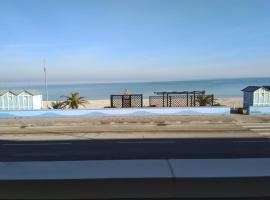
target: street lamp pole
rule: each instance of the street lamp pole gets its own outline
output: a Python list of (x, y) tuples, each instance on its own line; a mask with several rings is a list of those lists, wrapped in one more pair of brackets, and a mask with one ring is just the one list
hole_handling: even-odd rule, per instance
[(44, 72), (45, 84), (46, 98), (46, 106), (48, 109), (48, 94), (47, 79), (47, 72), (45, 60), (44, 61)]

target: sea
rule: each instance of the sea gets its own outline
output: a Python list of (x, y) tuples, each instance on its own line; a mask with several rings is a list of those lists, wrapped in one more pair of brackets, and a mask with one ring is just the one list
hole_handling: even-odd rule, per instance
[[(76, 83), (62, 83), (48, 82), (48, 99), (53, 101), (62, 99), (60, 97), (64, 95), (68, 95), (72, 92), (78, 92), (87, 99), (92, 100), (100, 100), (109, 99), (110, 94), (122, 94), (126, 88), (130, 93), (137, 94), (143, 94), (145, 99), (149, 97), (149, 96), (154, 95), (154, 92), (165, 91), (185, 91), (204, 90), (210, 94), (214, 94), (216, 98), (242, 97), (242, 89), (248, 86), (258, 85), (259, 86), (266, 85), (270, 85), (270, 77), (268, 78), (247, 78), (223, 79), (203, 80), (181, 81), (171, 81), (149, 82), (142, 82), (108, 83), (84, 83), (80, 82)], [(40, 82), (22, 81), (24, 82), (5, 82), (1, 81), (0, 84), (0, 90), (12, 90), (33, 89), (43, 93), (45, 100), (45, 88), (44, 83)]]

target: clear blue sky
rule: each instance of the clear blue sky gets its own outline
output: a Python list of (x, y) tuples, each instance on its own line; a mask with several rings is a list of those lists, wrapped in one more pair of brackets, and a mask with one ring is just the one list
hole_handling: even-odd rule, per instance
[(91, 81), (95, 82), (126, 81), (184, 80), (241, 77), (270, 77), (270, 0), (166, 0), (162, 1), (156, 0), (84, 0), (63, 0), (36, 0), (30, 1), (24, 0), (0, 0), (0, 81), (12, 80), (42, 81), (43, 75), (42, 61), (46, 59), (49, 81)]

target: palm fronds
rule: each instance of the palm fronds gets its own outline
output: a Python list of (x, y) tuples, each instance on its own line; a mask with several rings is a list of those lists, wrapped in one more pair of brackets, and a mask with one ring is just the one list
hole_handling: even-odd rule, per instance
[(50, 107), (48, 108), (53, 109), (64, 109), (65, 107), (65, 106), (64, 102), (60, 101), (55, 101), (57, 102), (52, 102)]
[(81, 106), (85, 107), (85, 104), (88, 102), (83, 98), (85, 97), (79, 96), (81, 95), (77, 92), (73, 93), (70, 93), (70, 96), (62, 96), (62, 98), (66, 98), (66, 100), (62, 102), (65, 106), (66, 107), (73, 109), (78, 109), (80, 105)]
[(214, 95), (206, 95), (205, 92), (202, 92), (202, 93), (196, 96), (196, 102), (198, 102), (199, 106), (209, 106), (213, 105), (215, 100), (213, 96)]

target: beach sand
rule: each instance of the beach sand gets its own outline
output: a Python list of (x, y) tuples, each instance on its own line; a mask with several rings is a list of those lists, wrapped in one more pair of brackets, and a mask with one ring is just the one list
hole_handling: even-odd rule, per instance
[[(237, 98), (218, 98), (216, 101), (216, 103), (219, 103), (220, 105), (227, 106), (234, 108), (234, 107), (239, 108), (237, 107), (242, 107), (243, 103), (243, 98), (241, 97)], [(83, 107), (81, 106), (80, 108), (100, 108), (109, 107), (110, 105), (110, 101), (109, 99), (107, 100), (87, 100), (87, 104)], [(143, 101), (143, 105), (145, 106), (149, 106), (149, 101), (148, 99), (144, 99)], [(43, 108), (45, 108), (47, 107), (47, 103), (45, 100), (43, 103)], [(49, 101), (48, 104), (48, 106), (50, 106), (52, 101)]]
[(234, 108), (244, 107), (243, 106), (243, 98), (241, 97), (237, 97), (233, 98), (219, 98), (217, 99), (217, 103), (219, 103), (221, 105), (228, 106)]

